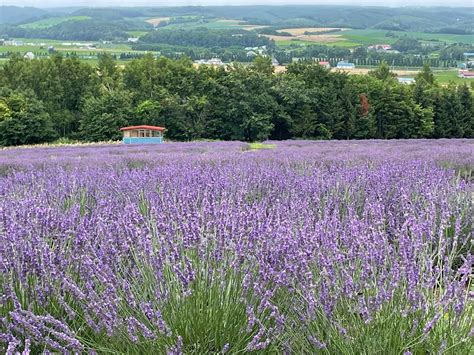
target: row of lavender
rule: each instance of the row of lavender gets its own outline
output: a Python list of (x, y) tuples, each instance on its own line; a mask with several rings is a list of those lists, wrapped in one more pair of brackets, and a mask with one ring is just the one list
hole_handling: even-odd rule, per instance
[(473, 197), (472, 183), (452, 167), (474, 167), (473, 142), (468, 140), (443, 141), (345, 142), (278, 142), (273, 149), (253, 150), (245, 143), (194, 143), (136, 147), (110, 146), (5, 150), (0, 153), (0, 350), (12, 354), (16, 352), (212, 353), (229, 352), (316, 353), (468, 353), (473, 350), (472, 235)]

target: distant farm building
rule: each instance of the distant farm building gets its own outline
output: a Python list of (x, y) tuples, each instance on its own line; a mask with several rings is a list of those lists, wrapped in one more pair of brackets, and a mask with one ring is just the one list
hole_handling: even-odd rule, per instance
[(120, 129), (123, 133), (123, 144), (158, 144), (163, 143), (163, 133), (166, 129), (164, 127), (143, 125), (135, 126), (124, 127)]
[(275, 66), (279, 66), (280, 64), (276, 58), (274, 57), (272, 57), (272, 65)]
[(397, 79), (399, 83), (407, 85), (414, 84), (415, 82), (415, 78), (411, 77), (398, 77)]
[(246, 54), (247, 57), (256, 57), (259, 55), (254, 51), (248, 51)]
[(131, 43), (137, 43), (139, 40), (139, 38), (135, 38), (133, 36), (132, 38), (128, 38), (127, 41)]
[(474, 79), (474, 71), (464, 70), (459, 70), (458, 75), (458, 77), (465, 79)]
[(354, 63), (350, 63), (342, 61), (337, 63), (337, 67), (335, 68), (342, 69), (347, 69), (352, 70), (350, 69), (355, 69), (355, 65)]
[(392, 50), (392, 46), (388, 44), (376, 44), (374, 45), (370, 45), (367, 47), (369, 50), (384, 51), (388, 51)]
[(4, 40), (4, 45), (7, 46), (23, 46), (24, 44), (24, 42), (23, 41), (11, 40), (6, 40), (5, 42)]
[(193, 62), (199, 65), (205, 65), (218, 66), (222, 66), (227, 65), (219, 58), (212, 58), (208, 60), (204, 59), (201, 59)]
[(27, 52), (24, 56), (25, 59), (31, 60), (35, 58), (35, 55), (31, 52)]
[(327, 61), (320, 61), (317, 63), (321, 66), (322, 66), (327, 69), (330, 69), (331, 67), (330, 63)]

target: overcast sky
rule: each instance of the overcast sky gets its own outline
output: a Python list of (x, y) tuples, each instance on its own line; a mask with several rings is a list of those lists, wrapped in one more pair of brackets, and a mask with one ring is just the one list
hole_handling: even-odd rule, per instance
[(394, 6), (459, 6), (474, 7), (474, 0), (393, 0), (389, 2), (383, 2), (379, 0), (359, 0), (355, 1), (347, 0), (293, 0), (217, 0), (174, 0), (170, 1), (162, 0), (0, 0), (0, 5), (32, 6), (39, 7), (56, 7), (79, 6), (91, 6), (95, 7), (106, 6), (124, 6), (128, 7), (135, 6), (171, 6), (194, 5), (272, 5), (299, 4), (313, 4), (336, 5), (342, 4), (361, 5)]

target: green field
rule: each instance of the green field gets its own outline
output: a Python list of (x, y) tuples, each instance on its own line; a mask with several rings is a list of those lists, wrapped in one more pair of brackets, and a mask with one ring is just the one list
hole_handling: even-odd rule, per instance
[(453, 82), (457, 84), (461, 84), (465, 83), (470, 86), (472, 82), (473, 83), (474, 83), (474, 79), (467, 79), (459, 78), (458, 75), (458, 71), (456, 70), (446, 70), (444, 71), (434, 71), (434, 74), (437, 81), (441, 84), (447, 84), (451, 82)]
[(169, 29), (191, 29), (201, 27), (218, 30), (221, 29), (243, 29), (247, 26), (252, 26), (250, 25), (241, 25), (244, 21), (233, 20), (219, 19), (204, 19), (196, 18), (196, 20), (191, 22), (179, 23), (173, 23), (168, 25), (160, 28)]
[[(0, 46), (0, 53), (5, 53), (7, 52), (20, 54), (21, 56), (30, 51), (40, 58), (48, 57), (48, 46), (54, 46), (55, 50), (65, 56), (75, 54), (82, 60), (94, 66), (97, 62), (97, 56), (101, 53), (106, 52), (117, 57), (117, 65), (124, 65), (131, 60), (120, 60), (119, 58), (121, 53), (131, 53), (144, 54), (148, 51), (133, 51), (130, 45), (124, 43), (112, 44), (95, 43), (98, 47), (95, 49), (81, 48), (81, 46), (66, 46), (61, 44), (62, 41), (42, 39), (17, 39), (22, 40), (26, 43), (34, 43), (34, 45), (12, 46)], [(0, 65), (3, 65), (8, 59), (6, 58), (0, 58)]]
[[(319, 45), (324, 45), (350, 48), (363, 45), (378, 44), (393, 44), (400, 38), (405, 36), (416, 39), (427, 44), (432, 43), (442, 43), (451, 44), (455, 43), (474, 44), (474, 35), (457, 35), (433, 33), (409, 32), (393, 31), (374, 29), (366, 29), (364, 30), (348, 30), (340, 33), (341, 41), (325, 42), (306, 41), (297, 39), (290, 39), (276, 42), (278, 46), (285, 47), (297, 43), (308, 45), (314, 44)], [(390, 32), (391, 36), (387, 36)]]
[(342, 47), (351, 48), (356, 47), (360, 45), (359, 43), (349, 40), (346, 40), (342, 41), (337, 41), (333, 42), (321, 43), (321, 44), (329, 46)]
[(140, 37), (145, 35), (149, 32), (145, 31), (129, 31), (127, 32), (130, 36), (135, 37)]
[(64, 17), (54, 17), (33, 22), (22, 25), (20, 27), (28, 29), (37, 29), (48, 28), (64, 22), (72, 20), (77, 21), (90, 19), (92, 17), (86, 16), (68, 16)]
[[(367, 45), (379, 43), (393, 44), (401, 37), (405, 36), (423, 41), (435, 41), (449, 44), (454, 43), (474, 44), (474, 35), (458, 35), (434, 33), (410, 32), (395, 31), (372, 29), (367, 29), (365, 30), (349, 30), (343, 32), (342, 37), (360, 45)], [(394, 35), (392, 36), (387, 36), (388, 32)]]
[(274, 43), (278, 46), (283, 47), (287, 47), (293, 45), (311, 45), (318, 44), (318, 43), (310, 41), (308, 41), (297, 39), (288, 39), (290, 40), (277, 41)]

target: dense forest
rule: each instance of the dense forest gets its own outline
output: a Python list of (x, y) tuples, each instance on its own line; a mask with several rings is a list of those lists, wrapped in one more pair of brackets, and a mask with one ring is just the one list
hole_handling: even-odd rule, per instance
[(25, 28), (17, 26), (5, 25), (0, 28), (1, 33), (5, 33), (10, 37), (51, 39), (58, 40), (73, 40), (88, 41), (111, 40), (126, 40), (129, 36), (126, 31), (136, 29), (136, 27), (125, 21), (111, 22), (104, 22), (94, 19), (87, 19), (85, 20), (72, 20), (63, 22), (47, 28)]
[(111, 56), (103, 54), (96, 68), (74, 57), (64, 58), (57, 54), (47, 59), (26, 60), (18, 56), (11, 58), (0, 70), (0, 145), (11, 145), (47, 142), (62, 137), (87, 141), (120, 139), (119, 127), (141, 123), (167, 127), (166, 138), (174, 140), (215, 139), (256, 141), (254, 140), (301, 138), (333, 139), (474, 137), (474, 113), (473, 94), (466, 85), (445, 87), (437, 84), (428, 65), (417, 76), (415, 85), (400, 85), (385, 63), (368, 75), (350, 75), (330, 71), (316, 64), (305, 62), (290, 64), (285, 73), (275, 74), (269, 58), (259, 57), (249, 66), (235, 65), (229, 68), (202, 66), (196, 68), (189, 59), (172, 60), (148, 55), (132, 61), (125, 68), (118, 67)]
[(274, 47), (274, 43), (266, 37), (259, 37), (256, 33), (243, 30), (213, 30), (205, 28), (196, 28), (192, 30), (173, 29), (175, 30), (162, 29), (151, 32), (140, 38), (141, 42), (149, 44), (164, 44), (186, 46), (193, 46), (209, 48), (216, 47), (224, 48), (233, 46), (246, 47), (270, 46)]

